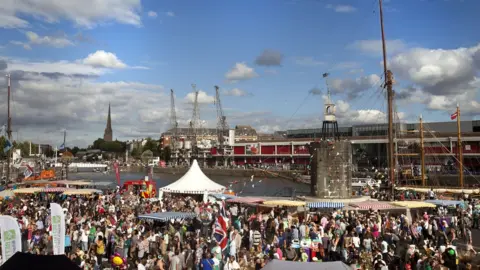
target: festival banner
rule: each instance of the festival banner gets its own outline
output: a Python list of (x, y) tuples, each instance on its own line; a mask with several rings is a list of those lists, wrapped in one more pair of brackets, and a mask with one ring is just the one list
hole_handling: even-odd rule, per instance
[(51, 217), (51, 225), (52, 231), (53, 249), (54, 255), (60, 255), (64, 254), (65, 248), (65, 235), (66, 231), (65, 224), (65, 215), (62, 208), (59, 204), (55, 203), (50, 203)]
[(117, 185), (120, 186), (120, 171), (118, 162), (114, 162), (113, 166), (114, 168), (115, 173), (117, 182)]
[(5, 262), (17, 252), (22, 252), (21, 241), (21, 236), (20, 229), (18, 223), (16, 219), (10, 216), (0, 216), (0, 231), (1, 235), (2, 255), (3, 262)]

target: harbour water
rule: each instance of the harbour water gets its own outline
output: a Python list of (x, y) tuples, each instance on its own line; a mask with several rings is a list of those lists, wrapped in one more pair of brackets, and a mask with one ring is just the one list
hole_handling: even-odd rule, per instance
[[(309, 191), (309, 185), (294, 182), (290, 180), (279, 178), (271, 178), (253, 177), (255, 178), (247, 177), (214, 176), (209, 176), (212, 180), (231, 189), (237, 194), (243, 196), (292, 196), (292, 192), (296, 195), (308, 195)], [(104, 182), (111, 181), (112, 183), (116, 182), (115, 174), (111, 172), (109, 174), (86, 172), (80, 172), (76, 173), (69, 173), (69, 180), (92, 180), (96, 182)], [(153, 178), (155, 181), (158, 188), (165, 186), (179, 179), (183, 174), (168, 174), (154, 173)], [(135, 180), (144, 179), (145, 175), (144, 173), (129, 172), (121, 172), (121, 183), (127, 180)]]

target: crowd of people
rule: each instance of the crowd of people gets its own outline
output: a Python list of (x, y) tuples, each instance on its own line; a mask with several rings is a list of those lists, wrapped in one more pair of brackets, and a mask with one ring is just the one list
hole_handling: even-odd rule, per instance
[[(160, 200), (140, 198), (135, 190), (123, 191), (117, 188), (99, 195), (83, 196), (70, 196), (44, 193), (18, 196), (1, 202), (0, 209), (2, 214), (16, 217), (21, 227), (23, 251), (36, 254), (53, 254), (49, 209), (49, 202), (60, 203), (66, 215), (65, 254), (82, 269), (121, 269), (218, 270), (261, 269), (273, 260), (281, 260), (316, 263), (320, 262), (341, 261), (354, 269), (444, 269), (479, 269), (475, 259), (476, 254), (471, 231), (479, 228), (479, 212), (475, 200), (468, 199), (454, 209), (430, 210), (406, 215), (404, 211), (345, 211), (333, 209), (311, 209), (306, 213), (283, 207), (262, 208), (236, 204), (224, 204), (221, 200), (204, 203), (202, 196), (166, 195)], [(138, 219), (139, 214), (159, 212), (193, 212), (198, 218), (162, 222)], [(219, 241), (216, 219), (221, 214), (227, 221), (226, 241)], [(115, 254), (125, 259), (126, 264), (115, 266), (111, 259)]]

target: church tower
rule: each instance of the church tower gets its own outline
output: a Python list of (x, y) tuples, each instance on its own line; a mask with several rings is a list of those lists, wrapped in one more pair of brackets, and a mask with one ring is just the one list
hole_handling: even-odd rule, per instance
[(111, 120), (111, 111), (110, 102), (109, 104), (107, 120), (107, 124), (104, 133), (104, 141), (110, 142), (111, 140), (112, 142), (113, 134)]

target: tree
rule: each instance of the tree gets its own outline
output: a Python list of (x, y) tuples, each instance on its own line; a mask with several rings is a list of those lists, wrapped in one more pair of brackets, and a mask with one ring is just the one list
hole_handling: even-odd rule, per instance
[(6, 139), (4, 136), (1, 136), (0, 139), (0, 159), (5, 159), (6, 157), (6, 156), (3, 151), (4, 147), (5, 147)]
[(104, 141), (106, 140), (99, 138), (93, 142), (93, 144), (92, 148), (95, 149), (101, 149), (101, 145), (106, 142)]
[(150, 150), (154, 156), (158, 156), (159, 154), (159, 146), (158, 141), (152, 140), (151, 138), (147, 138), (146, 141), (145, 145), (144, 145), (142, 150), (145, 151)]
[(132, 151), (131, 152), (131, 156), (135, 158), (139, 158), (141, 154), (141, 149), (137, 147), (135, 149), (134, 147)]
[(163, 148), (161, 152), (161, 159), (168, 163), (170, 161), (171, 157), (171, 150), (170, 146), (167, 146)]
[(73, 148), (71, 151), (74, 156), (81, 150), (76, 146), (74, 147)]
[(145, 151), (141, 154), (141, 158), (144, 163), (146, 163), (151, 159), (154, 157), (153, 152), (151, 150), (147, 150)]

